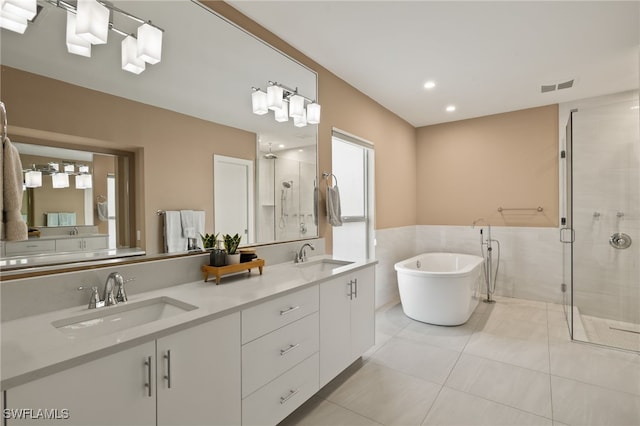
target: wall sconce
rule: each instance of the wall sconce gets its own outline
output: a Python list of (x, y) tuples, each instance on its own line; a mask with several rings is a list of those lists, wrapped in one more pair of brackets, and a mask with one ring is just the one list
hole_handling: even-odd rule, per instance
[[(269, 81), (266, 93), (259, 88), (253, 87), (252, 98), (252, 109), (254, 114), (261, 115), (267, 114), (269, 110), (273, 110), (275, 121), (282, 122), (288, 121), (288, 117), (294, 118), (294, 125), (297, 127), (303, 127), (309, 124), (319, 124), (321, 111), (321, 106), (315, 101), (298, 94), (297, 88), (293, 89), (276, 82)], [(305, 109), (305, 102), (308, 103)]]
[(61, 172), (57, 172), (52, 175), (52, 186), (57, 189), (60, 188), (65, 188), (69, 187), (69, 176), (67, 173)]
[(37, 170), (29, 170), (25, 172), (25, 186), (28, 188), (34, 188), (41, 187), (42, 185), (42, 172)]
[(79, 174), (75, 176), (75, 183), (76, 189), (88, 189), (92, 188), (92, 176), (89, 172), (89, 167), (82, 165), (78, 167)]
[[(145, 68), (145, 63), (155, 64), (161, 61), (163, 29), (148, 21), (139, 18), (102, 0), (79, 0), (74, 4), (64, 0), (44, 0), (45, 2), (67, 11), (66, 36), (67, 52), (86, 57), (91, 57), (92, 45), (107, 44), (109, 29), (125, 37), (121, 45), (121, 69), (137, 74), (141, 73)], [(37, 0), (0, 0), (0, 27), (24, 34), (28, 25), (28, 21), (34, 18), (42, 7), (37, 5)], [(137, 29), (137, 37), (129, 32), (124, 31), (115, 27), (112, 21), (112, 13), (118, 13), (140, 24)]]

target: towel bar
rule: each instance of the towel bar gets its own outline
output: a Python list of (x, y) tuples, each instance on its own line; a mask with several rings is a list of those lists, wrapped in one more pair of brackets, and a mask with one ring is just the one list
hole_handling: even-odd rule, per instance
[(498, 207), (497, 211), (499, 212), (508, 211), (527, 210), (534, 210), (538, 212), (542, 212), (543, 211), (543, 207), (537, 206), (539, 207), (531, 208), (508, 208)]

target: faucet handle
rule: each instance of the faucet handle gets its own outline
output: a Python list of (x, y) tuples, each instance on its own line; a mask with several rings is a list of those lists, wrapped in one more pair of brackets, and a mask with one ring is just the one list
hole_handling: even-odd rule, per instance
[(105, 302), (101, 300), (98, 292), (98, 288), (97, 286), (87, 287), (81, 286), (77, 288), (78, 291), (89, 290), (92, 292), (90, 298), (88, 309), (93, 309), (103, 307), (105, 304)]
[(118, 283), (117, 293), (115, 297), (116, 302), (127, 302), (128, 298), (125, 289), (125, 283), (127, 283), (131, 282), (135, 280), (135, 277), (132, 278), (124, 280), (119, 280)]

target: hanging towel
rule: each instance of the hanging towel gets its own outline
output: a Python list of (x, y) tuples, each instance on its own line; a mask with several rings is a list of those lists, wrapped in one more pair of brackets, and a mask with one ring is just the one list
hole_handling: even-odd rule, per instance
[(76, 224), (76, 214), (77, 213), (74, 212), (70, 213), (58, 213), (59, 221), (59, 226), (75, 226)]
[(187, 238), (184, 238), (182, 232), (181, 215), (179, 211), (166, 211), (164, 215), (165, 224), (164, 222), (165, 244), (165, 252), (170, 253), (183, 252), (187, 250)]
[(191, 210), (181, 210), (180, 215), (182, 231), (182, 236), (185, 238), (194, 238), (197, 236), (195, 227), (196, 225), (196, 221), (195, 212)]
[(198, 249), (203, 249), (202, 242), (200, 236), (205, 234), (205, 211), (193, 211), (194, 223), (195, 237), (191, 237), (196, 239), (196, 245)]
[(25, 240), (28, 238), (27, 225), (23, 220), (21, 212), (23, 193), (23, 188), (22, 165), (17, 148), (5, 137), (3, 141), (2, 156), (0, 160), (2, 177), (2, 185), (1, 189), (2, 195), (2, 219), (0, 229), (0, 239), (11, 241)]
[(45, 213), (46, 217), (46, 226), (50, 227), (59, 226), (59, 213)]
[(105, 202), (97, 202), (97, 209), (98, 219), (101, 221), (108, 221), (108, 204), (105, 200)]
[(314, 180), (314, 184), (313, 211), (313, 221), (315, 226), (319, 225), (318, 224), (318, 213), (319, 193), (319, 189), (316, 184), (315, 186), (315, 182)]
[(342, 226), (343, 222), (342, 223), (341, 209), (340, 196), (338, 186), (334, 185), (333, 187), (327, 186), (326, 203), (327, 213), (327, 217), (328, 223), (334, 226)]

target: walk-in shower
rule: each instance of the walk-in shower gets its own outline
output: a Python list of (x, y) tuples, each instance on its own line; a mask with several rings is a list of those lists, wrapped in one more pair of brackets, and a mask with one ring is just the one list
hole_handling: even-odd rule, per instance
[(638, 93), (628, 93), (585, 102), (567, 113), (565, 146), (561, 153), (564, 182), (562, 226), (560, 238), (563, 243), (564, 269), (562, 291), (569, 328), (573, 339), (629, 350), (640, 351), (640, 144)]

